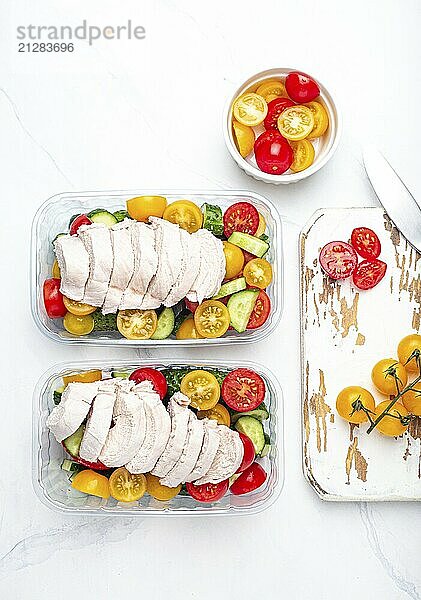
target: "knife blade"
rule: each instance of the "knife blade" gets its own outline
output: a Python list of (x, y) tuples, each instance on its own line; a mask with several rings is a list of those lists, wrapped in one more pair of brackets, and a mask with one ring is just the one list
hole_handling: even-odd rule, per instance
[(365, 169), (372, 186), (380, 202), (393, 222), (407, 240), (417, 251), (421, 253), (421, 209), (416, 201), (396, 172), (381, 153), (376, 148), (370, 147), (365, 147), (363, 153), (363, 157)]

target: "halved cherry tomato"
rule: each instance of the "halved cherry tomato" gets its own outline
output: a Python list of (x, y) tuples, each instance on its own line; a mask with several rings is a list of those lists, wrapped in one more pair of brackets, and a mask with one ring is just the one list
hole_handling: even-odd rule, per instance
[(187, 491), (191, 497), (200, 502), (204, 503), (208, 503), (215, 502), (219, 500), (225, 495), (228, 490), (229, 485), (229, 481), (228, 479), (216, 484), (209, 483), (200, 485), (196, 485), (193, 483), (186, 483)]
[(244, 264), (246, 264), (257, 257), (256, 256), (251, 253), (245, 250), (242, 250), (244, 258)]
[(199, 334), (205, 338), (218, 338), (225, 334), (230, 324), (230, 315), (226, 306), (219, 300), (208, 300), (201, 303), (196, 310), (194, 314), (194, 320), (196, 328)]
[(145, 493), (147, 488), (145, 475), (141, 474), (132, 474), (124, 467), (120, 467), (112, 473), (109, 479), (110, 495), (118, 501), (125, 502), (131, 502), (139, 500)]
[(130, 309), (128, 310), (120, 310), (117, 315), (117, 328), (122, 335), (128, 339), (135, 340), (141, 340), (150, 339), (157, 327), (157, 316), (155, 310), (144, 310)]
[[(392, 437), (396, 437), (402, 435), (406, 430), (409, 424), (408, 415), (408, 411), (400, 402), (396, 402), (388, 412), (376, 426), (376, 430), (380, 432), (381, 434)], [(381, 415), (390, 403), (390, 400), (385, 400), (376, 406), (373, 418), (374, 420)]]
[(244, 451), (243, 458), (241, 464), (236, 473), (241, 473), (247, 469), (248, 469), (255, 459), (255, 452), (254, 445), (250, 438), (246, 435), (240, 432), (238, 432), (241, 440), (243, 444)]
[(288, 98), (283, 97), (279, 97), (270, 101), (268, 105), (268, 113), (264, 121), (264, 125), (266, 130), (278, 130), (277, 122), (280, 115), (285, 109), (294, 105), (294, 103)]
[(261, 235), (265, 233), (266, 229), (266, 221), (262, 214), (260, 212), (259, 214), (259, 223), (258, 228), (255, 234), (256, 237), (260, 237)]
[(379, 239), (375, 232), (369, 228), (365, 227), (360, 227), (353, 230), (351, 236), (351, 244), (359, 255), (365, 259), (370, 260), (376, 259), (381, 254), (381, 244)]
[(97, 462), (93, 462), (87, 461), (78, 456), (75, 456), (69, 452), (69, 451), (62, 441), (62, 445), (67, 454), (71, 457), (73, 461), (95, 471), (100, 470), (107, 470), (110, 468), (98, 461)]
[(273, 277), (271, 264), (265, 259), (259, 258), (255, 258), (246, 264), (243, 270), (243, 274), (247, 283), (251, 286), (263, 289), (267, 288), (271, 282)]
[(267, 477), (266, 473), (259, 463), (255, 462), (247, 468), (234, 482), (230, 487), (230, 491), (235, 495), (242, 495), (254, 491), (263, 485)]
[(320, 90), (316, 82), (304, 73), (298, 72), (292, 72), (287, 75), (285, 82), (286, 91), (291, 99), (298, 103), (303, 103), (312, 101), (320, 95)]
[(257, 88), (256, 93), (264, 98), (267, 103), (269, 103), (275, 99), (282, 96), (286, 96), (286, 91), (285, 86), (283, 82), (279, 80), (266, 80)]
[(222, 397), (225, 403), (232, 409), (238, 412), (245, 412), (253, 410), (261, 404), (265, 396), (266, 387), (262, 378), (255, 372), (249, 369), (243, 368), (239, 368), (230, 372), (223, 380), (221, 391)]
[(418, 372), (421, 359), (421, 335), (417, 334), (411, 334), (404, 337), (399, 343), (397, 350), (400, 363), (404, 365), (407, 372), (412, 373)]
[(263, 122), (267, 114), (268, 109), (266, 101), (263, 97), (255, 93), (250, 92), (242, 95), (234, 101), (233, 108), (233, 117), (239, 122), (244, 125), (253, 127), (258, 125)]
[(293, 161), (293, 152), (291, 147), (287, 140), (277, 131), (270, 130), (261, 134), (257, 139), (255, 143), (255, 159), (260, 170), (267, 173), (275, 175), (280, 175), (288, 170)]
[(74, 219), (71, 224), (69, 233), (71, 234), (69, 235), (76, 235), (79, 229), (82, 225), (88, 225), (92, 224), (92, 222), (85, 214), (81, 214)]
[(94, 312), (97, 308), (93, 306), (80, 302), (72, 300), (65, 296), (63, 296), (63, 300), (64, 304), (69, 312), (77, 316), (83, 316), (88, 315)]
[(231, 420), (229, 412), (222, 404), (218, 403), (213, 408), (206, 410), (200, 410), (197, 415), (200, 420), (206, 418), (215, 420), (221, 425), (225, 425), (228, 427), (230, 427)]
[(62, 377), (64, 385), (66, 386), (70, 383), (75, 382), (86, 383), (90, 383), (102, 380), (102, 370), (92, 370), (90, 371), (85, 371), (81, 373), (70, 374)]
[(236, 143), (237, 148), (243, 158), (247, 157), (252, 151), (254, 146), (255, 136), (253, 129), (234, 120), (233, 121), (233, 125), (234, 139)]
[(200, 339), (204, 337), (199, 334), (196, 328), (194, 319), (193, 314), (184, 319), (184, 320), (179, 327), (176, 333), (176, 340), (195, 339)]
[(226, 210), (223, 217), (225, 237), (229, 238), (232, 233), (236, 231), (247, 233), (254, 236), (259, 226), (259, 214), (256, 208), (251, 204), (247, 202), (240, 202), (232, 205)]
[(184, 301), (186, 308), (193, 314), (199, 305), (199, 304), (200, 303), (191, 301), (186, 298), (185, 297)]
[(301, 105), (295, 105), (284, 110), (280, 115), (278, 119), (278, 129), (281, 135), (290, 140), (296, 141), (301, 140), (309, 136), (313, 129), (314, 125), (314, 117), (312, 112), (308, 107)]
[(71, 484), (73, 488), (81, 492), (103, 498), (108, 499), (110, 495), (109, 482), (105, 476), (88, 469), (89, 470), (84, 470), (76, 474), (73, 479)]
[(58, 279), (62, 278), (61, 277), (61, 274), (58, 262), (55, 258), (53, 265), (52, 266), (52, 277)]
[(195, 203), (188, 200), (179, 200), (168, 205), (163, 214), (164, 219), (178, 225), (190, 233), (193, 233), (197, 231), (201, 228), (203, 220), (203, 215), (199, 207)]
[(375, 400), (371, 393), (366, 389), (359, 386), (349, 386), (345, 388), (338, 394), (336, 402), (336, 408), (339, 415), (350, 423), (359, 424), (363, 423), (369, 420), (367, 412), (368, 413), (374, 414), (375, 406)]
[(367, 290), (376, 286), (384, 278), (387, 268), (387, 264), (378, 259), (369, 260), (365, 260), (358, 264), (353, 274), (353, 282), (356, 287), (362, 290)]
[(66, 330), (70, 333), (74, 335), (79, 336), (87, 335), (92, 332), (94, 326), (94, 322), (93, 318), (91, 314), (82, 316), (78, 316), (71, 313), (72, 312), (67, 312), (63, 320), (63, 325)]
[(226, 263), (226, 270), (225, 279), (231, 279), (235, 277), (241, 273), (244, 263), (244, 255), (241, 249), (237, 246), (226, 241), (223, 242), (223, 247)]
[(387, 395), (396, 395), (398, 391), (403, 390), (407, 384), (408, 376), (404, 366), (393, 358), (387, 358), (379, 361), (375, 364), (372, 370), (371, 377), (374, 385), (380, 393)]
[(63, 296), (60, 290), (61, 280), (57, 278), (51, 278), (44, 281), (43, 288), (43, 294), (44, 304), (48, 317), (53, 319), (65, 317), (67, 311), (65, 304), (64, 306)]
[(139, 196), (127, 200), (126, 205), (128, 214), (135, 220), (143, 222), (147, 222), (150, 216), (162, 217), (167, 205), (167, 201), (165, 197), (159, 196)]
[(270, 298), (264, 290), (260, 290), (259, 294), (256, 301), (247, 326), (247, 329), (255, 329), (261, 327), (266, 321), (270, 313), (271, 305)]
[(293, 162), (289, 168), (294, 172), (300, 172), (306, 169), (312, 165), (314, 160), (315, 155), (315, 151), (313, 146), (311, 142), (305, 139), (293, 142), (291, 142), (291, 146), (293, 150), (294, 158)]
[(152, 384), (154, 389), (159, 395), (162, 400), (165, 396), (167, 392), (167, 382), (165, 376), (158, 370), (153, 368), (145, 367), (144, 368), (140, 368), (132, 372), (129, 379), (138, 383), (145, 381), (150, 381)]
[(322, 136), (326, 131), (328, 127), (329, 123), (329, 117), (327, 112), (323, 105), (319, 102), (313, 102), (315, 101), (304, 104), (312, 111), (314, 119), (314, 126), (311, 132), (308, 137), (310, 139), (314, 139)]
[(174, 488), (172, 488), (162, 485), (159, 480), (160, 478), (150, 473), (146, 473), (146, 479), (147, 491), (151, 496), (157, 500), (162, 501), (168, 501), (178, 495), (181, 490), (182, 486), (181, 484)]
[(220, 386), (215, 376), (208, 371), (199, 369), (190, 372), (185, 375), (181, 381), (180, 386), (180, 391), (190, 399), (192, 407), (201, 410), (208, 410), (215, 407), (220, 397)]
[(322, 249), (319, 256), (319, 261), (323, 270), (325, 271), (327, 275), (333, 279), (338, 280), (346, 279), (353, 273), (358, 261), (357, 255), (354, 249), (351, 245), (341, 241), (333, 241), (325, 245)]

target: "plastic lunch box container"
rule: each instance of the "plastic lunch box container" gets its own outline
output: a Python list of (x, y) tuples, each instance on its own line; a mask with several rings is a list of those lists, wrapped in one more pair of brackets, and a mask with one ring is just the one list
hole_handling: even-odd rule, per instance
[[(157, 360), (115, 361), (93, 361), (75, 362), (56, 365), (44, 373), (35, 388), (33, 402), (33, 485), (38, 498), (47, 506), (66, 513), (100, 515), (108, 514), (154, 516), (167, 515), (228, 515), (257, 513), (267, 508), (276, 500), (283, 486), (284, 476), (283, 419), (282, 390), (275, 376), (264, 366), (248, 361), (215, 360), (194, 362), (186, 360), (157, 358)], [(253, 369), (262, 376), (266, 384), (266, 394), (265, 403), (271, 416), (266, 422), (265, 428), (270, 437), (272, 446), (268, 455), (260, 461), (268, 474), (265, 484), (254, 492), (241, 496), (236, 496), (229, 493), (216, 503), (210, 504), (200, 504), (188, 496), (179, 495), (167, 502), (157, 501), (147, 494), (139, 501), (130, 504), (120, 503), (112, 498), (106, 500), (92, 496), (87, 496), (73, 489), (70, 484), (67, 473), (61, 469), (61, 463), (67, 455), (62, 447), (54, 438), (46, 426), (46, 420), (53, 407), (53, 391), (63, 385), (62, 376), (71, 373), (101, 368), (105, 377), (113, 370), (130, 372), (142, 366), (161, 368), (169, 367), (218, 368), (234, 369), (240, 366)]]
[[(31, 247), (31, 306), (33, 317), (40, 331), (51, 339), (68, 344), (84, 344), (96, 346), (146, 346), (151, 348), (161, 346), (195, 346), (224, 345), (238, 343), (251, 343), (264, 339), (274, 330), (280, 319), (283, 308), (283, 270), (281, 221), (275, 206), (265, 198), (253, 192), (245, 191), (190, 191), (132, 190), (130, 191), (63, 193), (49, 198), (38, 210), (33, 221)], [(201, 206), (204, 202), (218, 204), (224, 210), (236, 202), (245, 201), (252, 203), (265, 218), (270, 239), (270, 246), (267, 257), (273, 268), (273, 280), (267, 291), (271, 301), (271, 312), (265, 324), (256, 330), (248, 330), (240, 334), (234, 331), (228, 331), (224, 337), (216, 339), (201, 339), (179, 340), (174, 339), (154, 340), (129, 340), (123, 337), (117, 332), (94, 332), (86, 336), (75, 336), (65, 331), (61, 319), (55, 320), (49, 319), (44, 309), (42, 288), (45, 280), (51, 276), (51, 269), (54, 259), (52, 242), (58, 233), (68, 231), (69, 220), (73, 215), (88, 212), (98, 207), (111, 211), (124, 209), (128, 198), (142, 195), (164, 195), (169, 203), (179, 199), (186, 198)]]

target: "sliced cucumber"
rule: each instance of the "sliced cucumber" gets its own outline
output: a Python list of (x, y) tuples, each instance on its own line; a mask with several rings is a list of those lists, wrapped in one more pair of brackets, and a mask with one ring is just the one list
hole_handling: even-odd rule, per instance
[(53, 246), (54, 244), (58, 238), (64, 236), (69, 235), (65, 233), (58, 233), (52, 241)]
[(117, 218), (113, 214), (108, 211), (104, 209), (96, 209), (87, 214), (87, 216), (92, 222), (97, 223), (101, 223), (106, 225), (109, 227), (117, 223)]
[(248, 416), (252, 417), (261, 421), (265, 420), (269, 418), (269, 413), (263, 401), (257, 408), (251, 411), (245, 412), (233, 412), (231, 415), (231, 422), (234, 423), (240, 418), (244, 416)]
[(59, 404), (61, 400), (62, 394), (65, 388), (65, 386), (62, 386), (53, 391), (53, 400), (55, 405), (57, 405)]
[(174, 311), (170, 308), (164, 308), (158, 318), (157, 327), (154, 333), (151, 337), (151, 339), (158, 340), (166, 339), (170, 335), (174, 329), (175, 319)]
[(184, 321), (184, 320), (190, 316), (191, 316), (191, 312), (186, 308), (183, 308), (178, 314), (176, 318), (175, 319), (175, 323), (173, 329), (173, 333), (176, 334), (179, 328)]
[(81, 471), (82, 470), (84, 470), (84, 467), (76, 462), (68, 459), (64, 459), (61, 465), (61, 469), (70, 473), (74, 474)]
[(122, 371), (112, 371), (111, 373), (111, 377), (114, 378), (119, 378), (128, 379), (130, 375), (130, 373)]
[(263, 449), (265, 445), (265, 438), (264, 431), (262, 423), (258, 420), (252, 417), (248, 416), (244, 416), (239, 418), (235, 424), (235, 429), (240, 432), (246, 435), (250, 438), (253, 443), (255, 450), (256, 454), (260, 454)]
[(265, 444), (261, 452), (260, 453), (260, 457), (264, 457), (268, 455), (271, 449), (271, 443), (270, 438), (265, 432)]
[(117, 222), (122, 222), (124, 219), (131, 218), (126, 210), (124, 210), (114, 211), (113, 216), (116, 218)]
[(201, 209), (204, 215), (203, 220), (203, 228), (208, 230), (212, 232), (215, 236), (222, 236), (224, 232), (222, 209), (216, 205), (211, 205), (206, 203), (202, 205)]
[(246, 289), (247, 285), (244, 277), (241, 277), (227, 282), (222, 285), (219, 291), (212, 299), (217, 299), (225, 297)]
[(243, 290), (232, 295), (228, 301), (227, 306), (230, 316), (230, 322), (236, 331), (240, 333), (245, 331), (260, 291), (249, 289), (251, 290)]
[(63, 444), (66, 449), (70, 455), (74, 456), (78, 456), (80, 447), (85, 429), (84, 425), (81, 425), (73, 434), (64, 440), (63, 439)]
[(233, 244), (252, 254), (257, 257), (263, 257), (269, 248), (269, 244), (265, 241), (257, 237), (241, 232), (233, 232), (229, 238), (228, 241)]
[(268, 235), (264, 233), (260, 235), (259, 238), (260, 239), (265, 242), (268, 243), (269, 243), (269, 239), (270, 239)]

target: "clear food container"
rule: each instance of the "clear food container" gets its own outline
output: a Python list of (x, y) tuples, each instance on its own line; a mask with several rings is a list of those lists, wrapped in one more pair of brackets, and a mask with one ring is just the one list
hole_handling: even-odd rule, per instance
[[(253, 362), (220, 360), (194, 362), (190, 361), (159, 358), (156, 362), (143, 360), (130, 361), (92, 361), (65, 363), (54, 366), (43, 375), (35, 388), (33, 401), (33, 485), (38, 498), (47, 506), (63, 512), (98, 515), (106, 513), (125, 515), (157, 516), (166, 514), (173, 515), (228, 515), (257, 513), (269, 507), (276, 499), (282, 490), (284, 478), (283, 419), (282, 391), (280, 385), (273, 373), (261, 365)], [(129, 504), (118, 502), (111, 497), (107, 500), (83, 494), (73, 489), (70, 484), (69, 473), (61, 469), (62, 460), (68, 456), (63, 448), (55, 439), (46, 426), (46, 420), (53, 407), (53, 391), (63, 385), (62, 376), (67, 374), (101, 368), (105, 376), (114, 370), (131, 372), (136, 368), (148, 366), (156, 368), (179, 367), (234, 369), (240, 367), (251, 368), (261, 375), (266, 384), (266, 394), (265, 401), (270, 417), (265, 422), (265, 429), (271, 439), (271, 448), (267, 456), (259, 460), (268, 475), (263, 487), (240, 497), (229, 493), (220, 500), (211, 504), (198, 503), (189, 496), (179, 495), (167, 502), (157, 501), (146, 493), (141, 500)]]
[[(100, 346), (133, 346), (137, 347), (222, 345), (238, 343), (251, 343), (264, 339), (274, 330), (280, 319), (283, 307), (283, 262), (281, 221), (278, 212), (272, 203), (261, 195), (247, 191), (172, 191), (168, 192), (161, 190), (131, 190), (129, 191), (64, 193), (51, 197), (38, 210), (33, 221), (31, 247), (31, 306), (33, 317), (40, 331), (51, 339), (68, 344), (84, 344)], [(268, 234), (270, 238), (270, 247), (266, 258), (271, 262), (273, 270), (273, 279), (267, 291), (271, 301), (271, 313), (262, 327), (239, 334), (233, 330), (229, 330), (223, 337), (215, 339), (198, 339), (178, 340), (170, 338), (162, 340), (129, 340), (123, 337), (117, 332), (94, 332), (85, 336), (74, 336), (65, 330), (60, 319), (52, 320), (47, 316), (43, 301), (43, 282), (50, 277), (54, 256), (52, 242), (58, 233), (68, 231), (69, 220), (75, 214), (88, 212), (98, 207), (103, 208), (112, 212), (126, 207), (126, 199), (142, 195), (164, 195), (169, 203), (179, 199), (190, 199), (200, 207), (203, 203), (218, 204), (224, 210), (236, 202), (245, 201), (252, 203), (266, 220)]]

